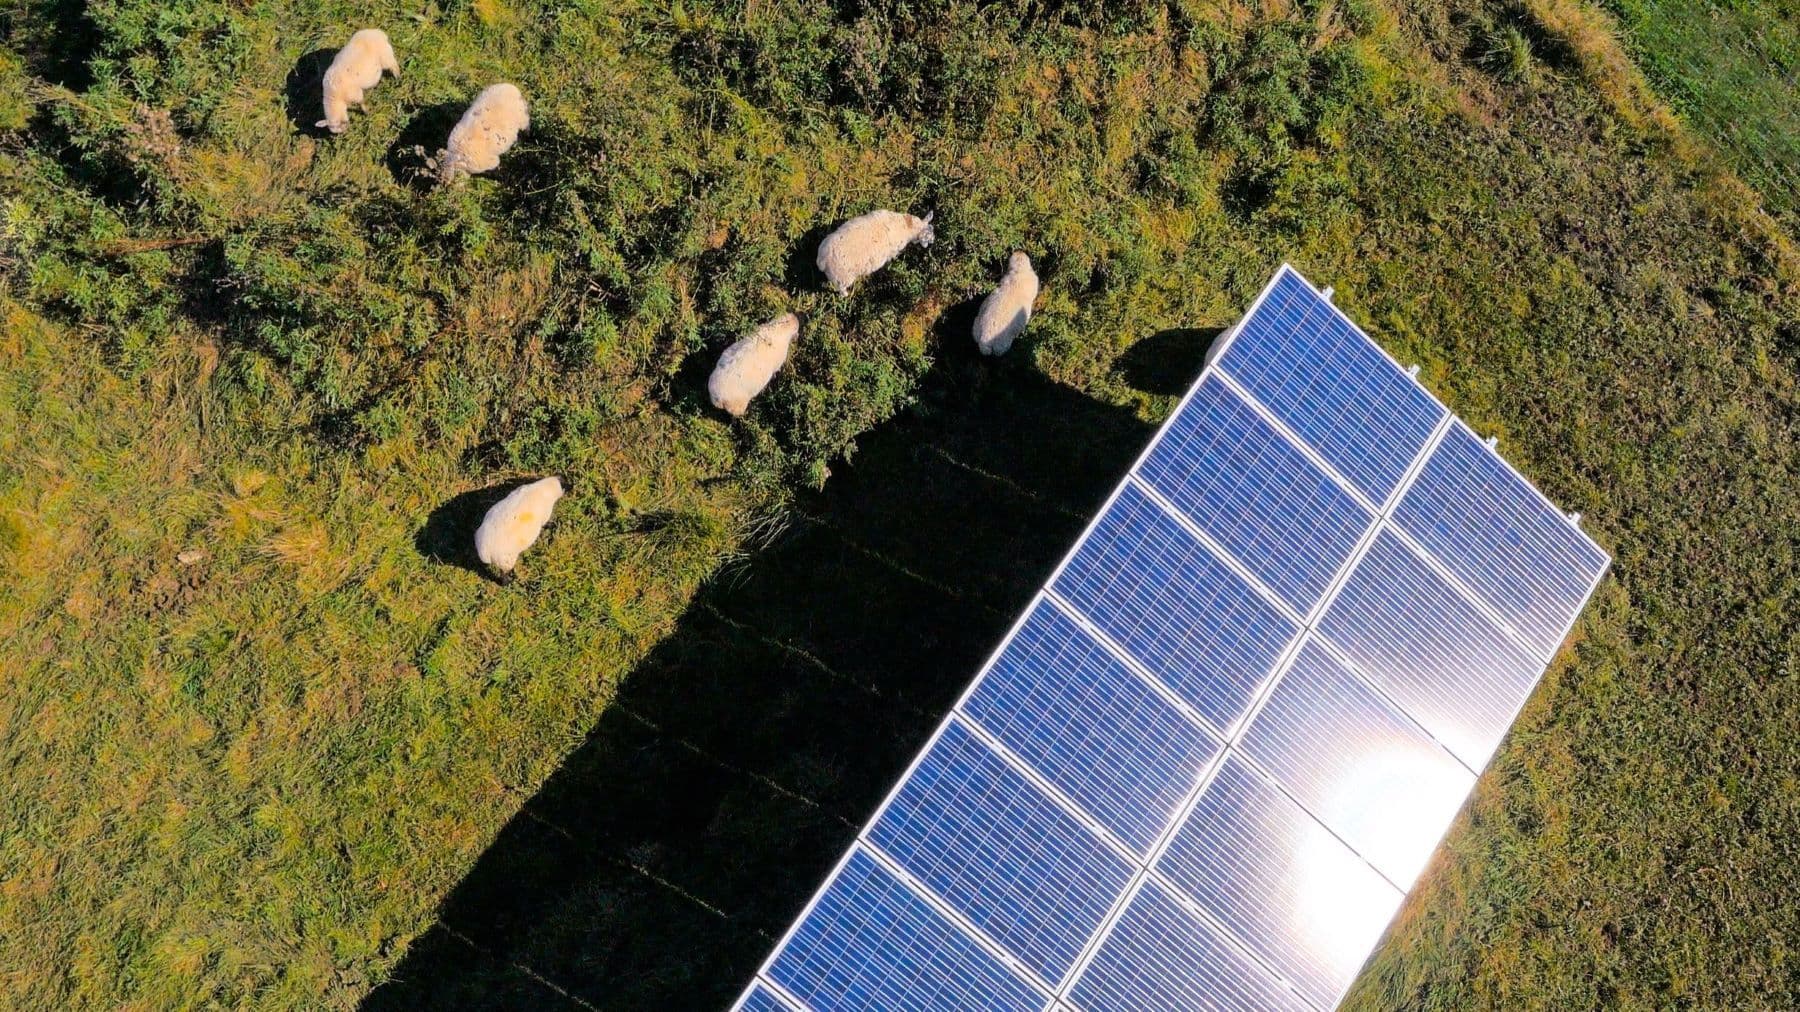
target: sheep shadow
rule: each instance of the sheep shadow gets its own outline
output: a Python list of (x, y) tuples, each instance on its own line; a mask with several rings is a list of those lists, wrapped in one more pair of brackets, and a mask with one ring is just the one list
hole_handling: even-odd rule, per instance
[(322, 103), (323, 76), (338, 52), (339, 48), (314, 49), (299, 58), (286, 77), (284, 88), (286, 114), (296, 133), (317, 138), (330, 136), (329, 131), (316, 125), (323, 116)]
[(711, 414), (724, 421), (731, 420), (724, 412), (714, 407), (711, 401), (708, 385), (712, 372), (729, 341), (737, 339), (721, 334), (716, 340), (709, 339), (707, 344), (687, 354), (680, 362), (674, 373), (667, 378), (664, 389), (660, 391), (660, 398), (667, 408), (678, 414)]
[[(986, 295), (976, 295), (953, 304), (945, 308), (933, 325), (932, 330), (933, 339), (940, 355), (969, 362), (979, 361), (983, 357), (973, 339), (973, 326)], [(1028, 357), (1021, 355), (1014, 358), (1004, 358), (996, 361), (1022, 360)]]
[(797, 240), (790, 252), (784, 270), (783, 279), (790, 291), (799, 292), (825, 293), (836, 299), (838, 294), (828, 287), (824, 276), (817, 266), (818, 249), (823, 240), (843, 222), (839, 221), (816, 226), (805, 233)]
[(83, 0), (50, 0), (8, 9), (7, 21), (29, 18), (38, 22), (38, 31), (46, 30), (39, 45), (18, 47), (17, 52), (29, 72), (51, 83), (78, 92), (87, 91), (94, 84), (94, 73), (90, 61), (99, 46), (102, 34), (88, 13), (89, 4)]
[(963, 333), (967, 351), (944, 353), (912, 409), (868, 434), (823, 491), (799, 498), (781, 537), (702, 590), (676, 627), (632, 672), (587, 738), (506, 826), (363, 1009), (692, 1009), (725, 1007), (750, 976), (1134, 457), (1150, 430), (1140, 419), (1049, 380), (1023, 363), (983, 361)]
[(1154, 333), (1131, 346), (1117, 361), (1116, 368), (1124, 380), (1135, 389), (1158, 396), (1178, 396), (1184, 393), (1201, 370), (1212, 347), (1225, 328), (1171, 328)]
[(422, 192), (436, 186), (436, 178), (425, 162), (442, 149), (451, 131), (467, 107), (467, 102), (447, 101), (432, 104), (417, 111), (407, 122), (385, 153), (384, 163), (397, 184)]
[(431, 561), (464, 569), (497, 583), (477, 556), (474, 541), (475, 532), (488, 510), (516, 489), (537, 480), (539, 475), (512, 479), (490, 486), (461, 493), (434, 509), (415, 535), (414, 546), (417, 551)]
[(597, 169), (605, 164), (607, 158), (602, 138), (578, 135), (566, 124), (553, 119), (534, 118), (513, 148), (503, 155), (497, 168), (483, 177), (494, 181), (498, 187), (504, 212), (514, 217), (535, 221), (549, 221), (557, 214), (560, 192), (584, 169)]

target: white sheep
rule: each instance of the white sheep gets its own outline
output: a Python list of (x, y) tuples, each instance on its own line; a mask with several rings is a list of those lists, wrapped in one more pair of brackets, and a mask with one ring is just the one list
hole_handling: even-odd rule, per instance
[(994, 291), (984, 300), (973, 326), (973, 336), (984, 355), (996, 356), (1004, 354), (1026, 327), (1039, 291), (1039, 281), (1028, 256), (1024, 252), (1016, 251), (1011, 254), (1008, 268)]
[(856, 282), (882, 268), (913, 242), (927, 248), (935, 239), (931, 213), (922, 218), (889, 210), (875, 210), (846, 221), (821, 242), (817, 255), (817, 266), (840, 295), (846, 295)]
[(379, 29), (365, 29), (355, 32), (348, 43), (338, 51), (325, 73), (322, 82), (322, 104), (325, 118), (317, 122), (316, 127), (328, 129), (333, 134), (343, 133), (348, 124), (348, 110), (350, 106), (361, 104), (366, 91), (380, 82), (384, 70), (398, 77), (399, 71), (397, 60), (387, 35)]
[(763, 324), (750, 334), (733, 343), (721, 356), (708, 381), (708, 392), (713, 405), (734, 417), (741, 417), (750, 401), (761, 393), (786, 361), (792, 342), (799, 334), (800, 320), (795, 314), (789, 313)]
[(520, 555), (534, 544), (564, 491), (559, 478), (553, 476), (526, 484), (514, 490), (489, 509), (475, 534), (476, 555), (498, 582), (509, 583)]
[(442, 182), (449, 183), (471, 174), (488, 172), (498, 167), (500, 157), (514, 145), (519, 134), (529, 128), (530, 122), (527, 104), (517, 87), (509, 83), (497, 83), (487, 87), (476, 97), (451, 132), (445, 147), (438, 152), (433, 164)]

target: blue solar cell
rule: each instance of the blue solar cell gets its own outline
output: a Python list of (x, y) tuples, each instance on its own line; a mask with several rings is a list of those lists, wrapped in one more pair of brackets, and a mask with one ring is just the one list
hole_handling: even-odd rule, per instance
[(1139, 475), (1303, 615), (1319, 600), (1372, 521), (1372, 516), (1217, 377), (1209, 377), (1200, 385), (1139, 468)]
[(1069, 994), (1073, 1004), (1090, 1012), (1168, 1012), (1172, 1010), (1242, 1010), (1248, 1012), (1289, 1009), (1298, 1012), (1307, 1008), (1303, 1001), (1240, 950), (1230, 945), (1209, 925), (1182, 908), (1172, 896), (1154, 882), (1147, 882), (1123, 913)]
[(795, 1012), (770, 990), (760, 984), (755, 984), (743, 998), (738, 1007), (739, 1012)]
[(1269, 781), (1232, 756), (1224, 762), (1159, 861), (1157, 868), (1320, 1007), (1330, 1008), (1350, 984), (1404, 895)]
[(872, 1010), (944, 1010), (991, 1009), (997, 1012), (1037, 1012), (1046, 999), (958, 929), (860, 848), (853, 854), (768, 967), (767, 976), (818, 1012), (868, 1012)]
[(1346, 653), (1358, 667), (1472, 769), (1482, 769), (1541, 674), (1544, 664), (1499, 630), (1388, 529), (1380, 533), (1318, 623), (1323, 636)]
[(1395, 521), (1502, 615), (1540, 654), (1547, 655), (1559, 648), (1569, 624), (1584, 605), (1591, 585), (1608, 564), (1607, 556), (1464, 426), (1452, 426), (1395, 510)]
[(962, 725), (953, 721), (923, 758), (868, 834), (868, 839), (948, 903), (1046, 979), (1058, 980), (1072, 963), (1131, 876), (1132, 865), (1006, 763)]
[(1228, 728), (1244, 709), (1298, 629), (1138, 488), (1127, 484), (1055, 581), (1054, 589), (1139, 662), (1220, 729)]
[(1308, 640), (1277, 683), (1265, 705), (1250, 722), (1236, 747), (1271, 773), (1299, 803), (1398, 886), (1409, 888), (1473, 785), (1474, 776), (1425, 733), (1404, 718), (1316, 643)]
[(1046, 599), (1039, 602), (962, 707), (963, 712), (1140, 853), (1147, 853), (1201, 773), (1221, 745), (1079, 628), (1074, 621)]
[(1375, 503), (1385, 503), (1445, 412), (1442, 407), (1347, 322), (1310, 285), (1290, 270), (1282, 271), (1257, 311), (1246, 319), (1216, 363)]

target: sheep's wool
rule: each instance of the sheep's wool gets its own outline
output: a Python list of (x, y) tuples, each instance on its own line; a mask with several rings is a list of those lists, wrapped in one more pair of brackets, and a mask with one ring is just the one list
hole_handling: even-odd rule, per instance
[(712, 405), (735, 417), (741, 416), (751, 401), (764, 390), (787, 359), (792, 342), (799, 334), (800, 322), (796, 315), (790, 313), (765, 323), (750, 334), (733, 343), (721, 356), (707, 383)]
[(361, 104), (366, 91), (379, 83), (384, 70), (398, 77), (399, 67), (388, 37), (380, 29), (364, 29), (355, 33), (344, 47), (338, 51), (322, 79), (322, 99), (324, 118), (315, 125), (337, 135), (347, 128), (349, 107)]
[(498, 83), (485, 88), (471, 104), (450, 134), (445, 148), (440, 152), (437, 160), (439, 177), (447, 183), (467, 175), (489, 172), (498, 167), (500, 159), (515, 143), (520, 133), (528, 129), (530, 124), (528, 107), (518, 88), (510, 83)]
[(537, 540), (556, 503), (563, 496), (563, 487), (558, 477), (548, 477), (516, 488), (488, 511), (475, 534), (476, 552), (482, 562), (501, 574), (509, 573), (516, 565), (521, 554)]
[(973, 335), (983, 354), (997, 356), (1005, 353), (1026, 327), (1039, 291), (1039, 282), (1028, 256), (1023, 252), (1013, 252), (1010, 258), (1009, 266), (995, 290), (984, 300), (973, 326)]
[(889, 210), (875, 210), (851, 219), (832, 232), (820, 245), (817, 256), (817, 266), (840, 295), (846, 295), (856, 282), (880, 269), (912, 243), (928, 248), (935, 238), (931, 213), (922, 218)]

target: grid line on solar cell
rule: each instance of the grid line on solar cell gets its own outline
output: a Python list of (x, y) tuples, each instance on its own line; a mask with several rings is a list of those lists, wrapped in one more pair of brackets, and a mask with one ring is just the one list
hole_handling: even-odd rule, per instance
[(1384, 529), (1319, 624), (1320, 634), (1472, 770), (1481, 770), (1543, 672), (1543, 662), (1501, 631), (1453, 588), (1390, 529)]
[(1244, 710), (1250, 694), (1293, 639), (1298, 627), (1135, 485), (1126, 485), (1055, 579), (1053, 590), (1219, 728), (1229, 727)]
[(1303, 991), (1314, 1002), (1328, 1008), (1349, 984), (1404, 894), (1264, 776), (1234, 755), (1228, 756), (1158, 862), (1155, 870), (1169, 880), (1168, 884), (1196, 902)]
[(1004, 1012), (1036, 1012), (1045, 1000), (1039, 991), (1018, 978), (860, 848), (855, 848), (805, 917), (770, 961), (766, 975), (818, 1012), (882, 1009), (950, 1010), (977, 1007)]
[(1370, 499), (1367, 493), (1334, 465), (1286, 422), (1227, 372), (1216, 370), (1210, 373), (1209, 380), (1217, 382), (1232, 392), (1242, 403), (1321, 473), (1366, 511), (1374, 514), (1382, 508), (1381, 504)]
[(1608, 557), (1466, 427), (1459, 423), (1430, 459), (1424, 473), (1398, 505), (1393, 520), (1522, 634), (1539, 654), (1549, 658), (1560, 645), (1571, 617), (1581, 610), (1593, 582), (1608, 564)]
[(1001, 759), (957, 721), (951, 721), (865, 836), (944, 901), (1048, 981), (1059, 980), (1131, 876), (1131, 865)]
[(1067, 997), (1072, 1006), (1093, 1011), (1162, 1012), (1172, 1009), (1222, 1009), (1255, 1012), (1280, 1009), (1303, 1010), (1310, 1007), (1297, 994), (1266, 975), (1253, 960), (1153, 881), (1146, 881), (1130, 900), (1117, 924)]
[[(1227, 744), (1191, 788), (1176, 814), (1165, 826), (1162, 834), (1146, 859), (1138, 864), (1132, 883), (1115, 903), (1107, 918), (1089, 940), (1082, 954), (1055, 992), (1059, 998), (1068, 996), (1118, 925), (1131, 899), (1149, 882), (1156, 882), (1173, 895), (1181, 895), (1180, 890), (1155, 868), (1173, 841), (1175, 834), (1233, 752), (1230, 743), (1241, 737), (1244, 727), (1260, 709), (1305, 640), (1304, 633), (1297, 638), (1256, 691), (1241, 723), (1226, 736)], [(1242, 949), (1245, 944), (1215, 920), (1211, 927)], [(1251, 955), (1251, 962), (1272, 975), (1274, 971), (1258, 957)], [(1190, 897), (1183, 901), (1198, 907)]]
[(1142, 858), (1127, 841), (1112, 830), (1082, 804), (1032, 766), (984, 727), (959, 710), (957, 726), (967, 732), (1013, 772), (1024, 779), (1061, 812), (1088, 830), (1091, 834), (1128, 864), (1137, 865)]
[(1197, 726), (1214, 734), (1217, 730), (1194, 706), (1153, 674), (1072, 604), (1058, 595), (1052, 587), (1040, 592), (1043, 600), (1049, 602), (1064, 616), (1074, 623), (1089, 639), (1102, 648), (1114, 660), (1128, 669), (1172, 707)]
[(1373, 693), (1330, 655), (1308, 642), (1233, 750), (1269, 772), (1299, 803), (1402, 889), (1408, 888), (1473, 785), (1475, 776), (1439, 743)]
[(1416, 559), (1431, 571), (1450, 593), (1461, 599), (1462, 603), (1483, 618), (1490, 627), (1501, 634), (1521, 651), (1543, 664), (1549, 659), (1547, 655), (1540, 656), (1524, 633), (1516, 627), (1432, 552), (1426, 548), (1406, 530), (1394, 523), (1392, 517), (1385, 517), (1381, 529), (1408, 548)]
[(1166, 498), (1161, 491), (1134, 473), (1128, 476), (1123, 486), (1138, 493), (1161, 510), (1167, 518), (1210, 553), (1213, 559), (1224, 566), (1244, 585), (1296, 628), (1304, 623), (1301, 613), (1255, 573), (1242, 561), (1220, 544), (1191, 518)]
[(1137, 470), (1139, 477), (1302, 615), (1316, 604), (1373, 519), (1371, 514), (1215, 375), (1204, 380)]
[(1143, 679), (1096, 642), (1046, 597), (1029, 610), (1026, 620), (960, 707), (963, 714), (1050, 783), (1142, 856), (1155, 841), (1203, 767), (1217, 752), (1221, 744), (1156, 692)]
[(1445, 409), (1292, 269), (1284, 266), (1252, 314), (1244, 320), (1215, 363), (1357, 485), (1372, 502), (1384, 504)]

